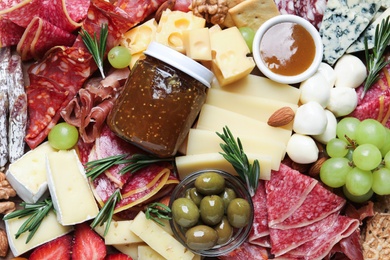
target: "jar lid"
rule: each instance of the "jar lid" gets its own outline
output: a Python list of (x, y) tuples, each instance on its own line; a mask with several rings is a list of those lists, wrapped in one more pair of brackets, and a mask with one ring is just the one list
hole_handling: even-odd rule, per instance
[(209, 88), (214, 75), (211, 71), (199, 63), (183, 54), (167, 46), (154, 41), (152, 41), (144, 52), (144, 54), (151, 56), (160, 60), (178, 69), (199, 81), (207, 87)]

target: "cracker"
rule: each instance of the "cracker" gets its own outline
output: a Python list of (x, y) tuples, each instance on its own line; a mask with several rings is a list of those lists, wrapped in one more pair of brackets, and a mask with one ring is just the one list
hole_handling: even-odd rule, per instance
[[(235, 24), (231, 16), (228, 11), (228, 13), (226, 15), (225, 19), (222, 25), (225, 27), (231, 27), (235, 26)], [(227, 0), (227, 4), (229, 9), (230, 9), (242, 2), (246, 0)]]
[(362, 244), (364, 259), (369, 260), (387, 260), (390, 253), (390, 214), (380, 213), (376, 213), (371, 219), (367, 221), (366, 230), (364, 240)]
[(266, 21), (271, 18), (280, 14), (274, 0), (248, 0), (242, 2), (231, 8), (228, 12), (237, 27), (250, 27), (255, 31)]

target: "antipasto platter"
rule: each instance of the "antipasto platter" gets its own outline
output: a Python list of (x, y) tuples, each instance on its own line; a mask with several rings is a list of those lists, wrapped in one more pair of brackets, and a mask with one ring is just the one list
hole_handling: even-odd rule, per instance
[[(206, 259), (212, 257), (220, 259), (387, 259), (388, 250), (390, 177), (390, 4), (389, 0), (344, 1), (340, 0), (234, 0), (206, 1), (58, 0), (54, 1), (26, 0), (9, 0), (0, 2), (0, 148), (1, 208), (0, 256), (5, 259)], [(193, 173), (205, 170), (206, 174), (195, 179)], [(274, 28), (265, 30), (264, 36), (258, 36), (265, 25)], [(298, 76), (308, 69), (313, 70), (303, 78)], [(271, 75), (258, 63), (263, 61)], [(315, 57), (321, 49), (318, 64)]]

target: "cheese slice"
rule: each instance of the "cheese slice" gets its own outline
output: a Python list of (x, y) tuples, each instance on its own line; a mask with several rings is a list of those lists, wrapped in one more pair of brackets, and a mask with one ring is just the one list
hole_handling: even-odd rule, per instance
[(145, 214), (141, 210), (134, 219), (129, 229), (142, 239), (147, 244), (154, 250), (162, 256), (167, 259), (184, 260), (190, 260), (194, 258), (194, 254), (168, 233), (152, 220), (146, 218)]
[(147, 245), (144, 243), (130, 243), (132, 244), (117, 245), (113, 245), (114, 249), (115, 248), (120, 252), (125, 254), (129, 256), (134, 260), (142, 260), (138, 258), (138, 247), (143, 245)]
[(71, 149), (72, 150), (63, 150), (47, 155), (47, 175), (49, 191), (53, 200), (53, 204), (57, 214), (58, 221), (63, 225), (72, 225), (83, 222), (96, 217), (99, 211), (98, 207), (90, 187), (83, 167), (75, 150)]
[[(246, 153), (259, 154), (266, 154), (271, 156), (275, 162), (278, 168), (272, 168), (275, 170), (279, 169), (280, 161), (284, 158), (286, 151), (286, 145), (279, 141), (271, 141), (265, 136), (260, 135), (256, 136), (251, 136), (243, 135), (239, 137), (239, 138), (243, 146), (243, 148)], [(199, 129), (190, 129), (188, 136), (186, 150), (187, 155), (210, 153), (223, 152), (222, 148), (219, 145), (224, 142), (222, 140), (215, 132)]]
[(5, 226), (8, 240), (11, 251), (14, 256), (19, 256), (38, 246), (55, 239), (56, 238), (66, 234), (73, 230), (73, 226), (63, 226), (59, 224), (56, 218), (54, 211), (50, 211), (46, 217), (42, 221), (40, 226), (30, 241), (26, 244), (26, 240), (29, 234), (29, 232), (22, 233), (16, 240), (15, 235), (21, 226), (28, 218), (28, 216), (20, 218), (16, 218), (5, 220)]
[[(213, 88), (208, 90), (206, 101), (206, 103), (221, 108), (244, 115), (263, 122), (267, 122), (268, 120), (274, 112), (283, 107), (289, 107), (295, 112), (298, 106), (297, 104), (294, 104), (276, 100), (244, 95), (236, 94), (218, 89)], [(285, 126), (282, 127), (289, 130), (292, 130), (293, 121)]]
[(235, 82), (224, 86), (222, 86), (216, 81), (212, 81), (212, 88), (217, 88), (226, 91), (238, 94), (260, 97), (267, 99), (271, 99), (280, 101), (287, 102), (294, 104), (298, 104), (300, 96), (300, 89), (292, 86), (280, 83), (275, 82), (267, 78), (251, 74)]
[(152, 18), (142, 24), (138, 25), (125, 33), (120, 43), (123, 46), (127, 47), (130, 51), (132, 55), (136, 54), (141, 53), (146, 50), (150, 42), (154, 40), (157, 27), (157, 23), (154, 18)]
[(278, 141), (282, 142), (286, 145), (291, 136), (292, 131), (281, 128), (270, 127), (267, 123), (259, 121), (243, 115), (213, 106), (208, 104), (204, 104), (201, 110), (197, 123), (196, 128), (206, 130), (222, 133), (224, 127), (228, 126), (232, 133), (235, 137), (239, 137), (243, 135), (251, 136), (257, 136), (262, 135), (273, 141)]
[[(232, 166), (221, 154), (216, 152), (217, 153), (207, 153), (203, 154), (189, 155), (179, 156), (175, 157), (175, 162), (178, 173), (181, 180), (190, 174), (197, 171), (209, 168), (212, 169), (219, 169), (227, 172), (233, 175), (238, 175)], [(259, 178), (265, 180), (269, 180), (271, 173), (271, 168), (273, 157), (266, 155), (253, 154), (247, 153), (247, 156), (250, 163), (253, 163), (254, 159), (259, 159), (260, 169), (260, 174)]]
[(104, 237), (105, 243), (107, 245), (118, 245), (143, 242), (140, 238), (130, 231), (130, 226), (132, 222), (132, 220), (127, 220), (117, 221), (113, 220), (110, 225), (110, 226), (106, 235), (104, 236), (105, 229), (106, 227), (106, 223), (103, 225), (98, 225), (95, 229), (97, 233), (103, 237)]
[(12, 186), (15, 190), (20, 198), (26, 202), (30, 203), (34, 203), (38, 201), (47, 191), (46, 164), (45, 159), (47, 154), (56, 152), (56, 150), (50, 146), (49, 142), (45, 142), (40, 145), (34, 149), (29, 151), (19, 159), (13, 163), (9, 165), (6, 175), (7, 179)]
[(138, 259), (147, 260), (164, 260), (167, 258), (165, 258), (158, 253), (149, 246), (147, 245), (142, 245), (138, 246)]

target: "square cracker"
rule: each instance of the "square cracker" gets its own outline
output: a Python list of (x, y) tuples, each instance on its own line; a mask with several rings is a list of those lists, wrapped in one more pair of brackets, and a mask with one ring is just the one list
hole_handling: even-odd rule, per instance
[[(235, 24), (229, 13), (229, 11), (226, 15), (225, 19), (222, 25), (226, 27), (231, 27), (235, 26)], [(242, 2), (246, 0), (227, 0), (228, 9), (230, 9)]]
[(274, 1), (275, 0), (247, 0), (238, 4), (231, 8), (228, 12), (237, 27), (250, 27), (256, 32), (259, 27), (267, 20), (275, 16), (280, 15), (279, 11)]

